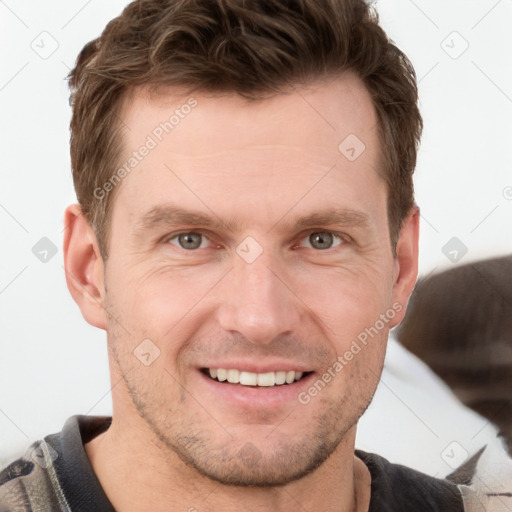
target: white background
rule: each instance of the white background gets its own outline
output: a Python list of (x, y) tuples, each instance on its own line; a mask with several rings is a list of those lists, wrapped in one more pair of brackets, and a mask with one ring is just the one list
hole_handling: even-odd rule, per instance
[[(74, 201), (69, 157), (69, 121), (68, 90), (65, 78), (83, 44), (98, 36), (107, 22), (121, 11), (126, 2), (90, 0), (31, 2), (1, 0), (0, 5), (1, 58), (0, 91), (1, 126), (0, 195), (1, 250), (0, 255), (0, 464), (39, 437), (60, 430), (66, 418), (74, 414), (107, 414), (111, 411), (105, 333), (87, 325), (65, 286), (62, 252), (63, 212), (66, 205)], [(512, 100), (512, 0), (382, 0), (376, 4), (385, 30), (411, 59), (417, 71), (425, 129), (415, 178), (417, 201), (422, 211), (420, 273), (424, 274), (488, 256), (512, 252), (512, 187)], [(58, 249), (56, 255), (43, 264), (31, 250), (43, 236), (51, 240)], [(453, 236), (459, 239), (455, 263), (452, 248), (442, 249)], [(34, 49), (47, 52), (57, 46), (55, 52), (43, 59)], [(393, 433), (381, 433), (384, 439)]]

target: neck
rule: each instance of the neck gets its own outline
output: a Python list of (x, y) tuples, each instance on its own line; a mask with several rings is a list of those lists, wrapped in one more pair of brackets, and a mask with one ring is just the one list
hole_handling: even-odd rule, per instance
[(107, 496), (117, 511), (124, 512), (151, 510), (155, 512), (174, 510), (194, 512), (211, 512), (221, 510), (228, 512), (238, 512), (242, 502), (245, 509), (253, 511), (273, 510), (277, 512), (295, 511), (299, 509), (339, 512), (367, 511), (369, 502), (370, 476), (366, 466), (354, 456), (355, 427), (350, 430), (332, 455), (322, 465), (309, 475), (284, 486), (275, 488), (239, 487), (220, 484), (200, 474), (194, 469), (184, 464), (182, 460), (159, 441), (143, 419), (137, 416), (127, 421), (125, 416), (122, 421), (114, 414), (112, 425), (108, 430), (85, 445), (86, 452), (97, 476)]

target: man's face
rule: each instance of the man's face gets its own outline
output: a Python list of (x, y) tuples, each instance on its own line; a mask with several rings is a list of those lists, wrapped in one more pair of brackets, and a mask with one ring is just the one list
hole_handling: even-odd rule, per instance
[[(121, 376), (124, 382), (113, 394), (125, 394), (159, 440), (186, 463), (211, 478), (228, 484), (282, 484), (307, 474), (334, 452), (346, 435), (353, 435), (355, 424), (373, 396), (382, 367), (388, 330), (397, 322), (392, 308), (397, 267), (390, 246), (385, 183), (377, 172), (380, 160), (376, 116), (368, 93), (357, 78), (346, 74), (342, 79), (252, 103), (234, 95), (216, 97), (194, 93), (194, 107), (180, 109), (179, 120), (169, 132), (156, 129), (191, 98), (173, 93), (151, 97), (139, 90), (124, 110), (126, 160), (151, 138), (156, 144), (118, 186), (112, 212), (109, 257), (105, 266), (106, 305), (110, 315), (107, 328), (115, 381)], [(256, 386), (212, 379), (209, 370), (228, 369), (230, 380), (242, 371), (242, 381)], [(268, 385), (294, 376), (293, 371), (304, 374), (297, 382)], [(192, 212), (203, 215), (207, 220), (192, 217)]]

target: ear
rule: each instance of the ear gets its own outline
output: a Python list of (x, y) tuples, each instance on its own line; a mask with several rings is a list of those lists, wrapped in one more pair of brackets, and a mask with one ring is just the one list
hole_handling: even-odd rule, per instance
[(419, 230), (419, 220), (420, 216), (419, 209), (415, 204), (411, 209), (404, 221), (402, 226), (397, 244), (394, 274), (393, 289), (393, 300), (394, 308), (397, 313), (390, 323), (390, 327), (394, 327), (400, 323), (404, 317), (408, 299), (416, 283), (418, 272), (418, 252)]
[(107, 313), (104, 307), (105, 292), (104, 287), (104, 264), (99, 249), (99, 245), (94, 231), (86, 218), (82, 213), (79, 204), (73, 204), (66, 209), (64, 219), (65, 225), (64, 244), (63, 248), (66, 279), (68, 288), (73, 298), (79, 307), (83, 316), (88, 323), (96, 327), (106, 330)]

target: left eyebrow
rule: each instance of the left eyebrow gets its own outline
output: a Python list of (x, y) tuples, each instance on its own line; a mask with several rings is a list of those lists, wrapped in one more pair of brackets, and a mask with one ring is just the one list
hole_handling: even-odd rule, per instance
[(312, 227), (316, 227), (330, 225), (337, 225), (347, 227), (368, 228), (370, 224), (369, 217), (366, 213), (359, 211), (348, 209), (332, 208), (312, 213), (298, 218), (293, 221), (285, 220), (284, 219), (277, 224), (282, 224), (281, 229), (286, 230), (292, 228), (296, 230)]

